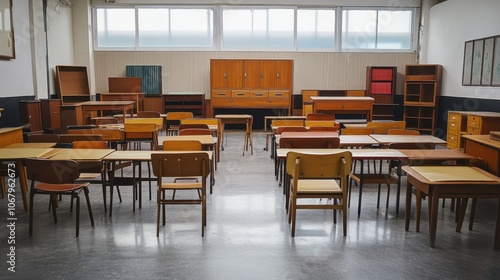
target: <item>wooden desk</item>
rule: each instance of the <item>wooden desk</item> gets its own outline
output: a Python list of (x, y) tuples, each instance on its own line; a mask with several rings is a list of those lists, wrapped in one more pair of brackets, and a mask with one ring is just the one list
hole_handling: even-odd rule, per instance
[(122, 111), (122, 114), (126, 116), (128, 111), (132, 116), (134, 111), (135, 101), (90, 101), (86, 102), (79, 103), (82, 109), (83, 120), (87, 114), (92, 111)]
[(370, 138), (371, 137), (376, 140), (379, 144), (383, 146), (387, 146), (392, 143), (432, 143), (438, 145), (446, 145), (446, 141), (434, 136), (428, 135), (392, 135), (374, 134), (370, 134)]
[(0, 148), (9, 145), (13, 143), (21, 143), (23, 142), (23, 138), (22, 127), (6, 127), (4, 128), (0, 128)]
[(458, 150), (450, 149), (421, 149), (419, 150), (398, 150), (402, 153), (408, 156), (408, 164), (413, 165), (421, 165), (430, 162), (458, 161), (460, 165), (466, 165), (471, 160), (476, 159), (476, 157), (464, 153)]
[(265, 116), (264, 119), (264, 130), (266, 133), (267, 129), (269, 120), (305, 120), (306, 118), (306, 116)]
[(57, 143), (14, 143), (4, 147), (7, 148), (23, 148), (21, 149), (30, 148), (50, 148), (54, 147)]
[(482, 160), (485, 165), (485, 169), (489, 172), (495, 175), (500, 176), (500, 141), (497, 141), (490, 138), (489, 135), (461, 135), (465, 140), (465, 145), (464, 149), (465, 153), (475, 156)]
[(143, 101), (144, 99), (144, 93), (101, 93), (100, 96), (100, 100), (103, 101), (134, 101), (135, 103), (135, 107), (134, 112), (137, 113), (137, 111), (143, 111), (144, 109)]
[[(250, 142), (252, 146), (252, 155), (253, 153), (253, 146), (251, 134), (252, 128), (252, 121), (253, 117), (252, 115), (244, 114), (220, 114), (215, 116), (215, 118), (219, 119), (221, 123), (221, 139), (219, 140), (221, 144), (222, 150), (224, 150), (224, 144), (223, 146), (224, 140), (224, 133), (225, 125), (228, 124), (245, 124), (246, 128), (246, 133), (248, 134), (249, 132)], [(246, 135), (245, 138), (247, 137)]]
[[(464, 202), (460, 209), (460, 216), (459, 221), (462, 221), (465, 211), (468, 198), (497, 198), (499, 205), (497, 208), (497, 218), (495, 230), (495, 234), (494, 249), (500, 250), (500, 178), (497, 177), (481, 169), (473, 167), (457, 166), (424, 166), (416, 167), (404, 166), (403, 169), (407, 174), (406, 206), (405, 221), (405, 230), (408, 232), (411, 213), (411, 204), (412, 186), (417, 192), (421, 192), (429, 196), (428, 200), (430, 213), (429, 218), (430, 246), (435, 248), (438, 211), (439, 210), (438, 203), (440, 198), (462, 198)], [(427, 173), (432, 173), (446, 179), (438, 180), (429, 177)], [(462, 225), (457, 224), (457, 232)]]
[(332, 112), (335, 114), (361, 114), (366, 115), (366, 121), (372, 121), (372, 115), (374, 99), (370, 97), (338, 97), (316, 96), (310, 96), (313, 103), (313, 112), (317, 113), (325, 111)]
[(18, 174), (23, 202), (25, 212), (28, 211), (28, 202), (27, 198), (28, 184), (26, 171), (23, 165), (23, 161), (27, 158), (47, 158), (53, 155), (52, 148), (32, 148), (28, 149), (18, 148), (7, 148), (3, 147), (5, 148), (0, 148), (0, 162), (5, 161), (14, 161), (16, 162), (14, 167), (8, 166), (9, 169), (14, 169)]
[(341, 135), (339, 136), (340, 140), (340, 143), (341, 147), (360, 147), (371, 146), (377, 144), (378, 142), (374, 139), (368, 135)]

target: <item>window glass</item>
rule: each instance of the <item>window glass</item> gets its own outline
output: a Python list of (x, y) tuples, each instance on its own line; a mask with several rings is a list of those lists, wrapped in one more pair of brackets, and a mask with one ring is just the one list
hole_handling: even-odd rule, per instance
[(97, 35), (97, 43), (98, 47), (104, 47), (102, 48), (113, 47), (124, 48), (135, 47), (135, 10), (127, 8), (113, 9), (106, 8), (106, 9), (96, 9)]
[(335, 10), (322, 10), (300, 9), (297, 12), (297, 45), (298, 49), (335, 49)]

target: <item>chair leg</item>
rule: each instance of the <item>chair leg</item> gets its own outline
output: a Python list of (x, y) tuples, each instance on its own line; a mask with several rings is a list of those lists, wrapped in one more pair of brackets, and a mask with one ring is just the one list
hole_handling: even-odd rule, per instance
[(157, 226), (156, 234), (157, 238), (159, 235), (159, 231), (160, 217), (160, 213), (161, 197), (161, 192), (159, 189), (157, 192)]
[(57, 222), (56, 205), (55, 200), (57, 200), (56, 195), (50, 195), (51, 199), (51, 205), (53, 217), (54, 223), (58, 223)]
[(291, 229), (291, 236), (294, 237), (295, 235), (296, 217), (296, 204), (295, 197), (292, 202), (292, 208), (290, 209), (292, 217), (291, 220), (292, 218), (291, 224), (292, 222)]
[(29, 211), (29, 237), (33, 236), (32, 235), (33, 229), (33, 205), (34, 195), (34, 191), (31, 191), (30, 194)]
[[(166, 205), (164, 204), (162, 204), (163, 220), (162, 219), (163, 225), (164, 227), (166, 224)], [(162, 190), (161, 196), (161, 200), (165, 200), (165, 190)]]
[(79, 195), (75, 194), (77, 202), (76, 205), (76, 237), (79, 237), (79, 232), (80, 214), (80, 199)]
[(1, 177), (0, 175), (0, 185), (1, 197), (4, 198), (5, 198), (6, 194), (5, 181), (4, 177)]
[(469, 225), (469, 230), (472, 230), (473, 228), (473, 222), (474, 222), (476, 206), (477, 202), (477, 198), (473, 198), (472, 201), (471, 207), (471, 211)]
[(91, 222), (91, 225), (94, 226), (94, 222), (93, 213), (91, 207), (89, 196), (89, 191), (87, 187), (83, 188), (86, 199), (87, 206)]

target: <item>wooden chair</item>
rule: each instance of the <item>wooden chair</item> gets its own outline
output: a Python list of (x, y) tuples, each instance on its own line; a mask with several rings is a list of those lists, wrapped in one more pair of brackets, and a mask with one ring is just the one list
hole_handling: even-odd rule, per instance
[(178, 127), (181, 121), (181, 120), (186, 119), (193, 118), (193, 113), (191, 112), (168, 112), (166, 116), (167, 135), (173, 135), (177, 134), (178, 130), (179, 130)]
[(253, 139), (252, 135), (253, 121), (253, 115), (248, 122), (246, 124), (246, 128), (244, 140), (243, 156), (245, 155), (245, 151), (249, 151), (248, 150), (249, 145), (251, 149), (251, 153), (253, 156)]
[(118, 118), (112, 117), (99, 117), (94, 119), (95, 123), (98, 127), (100, 125), (111, 124), (115, 124), (119, 123), (119, 122)]
[(325, 131), (334, 132), (339, 130), (340, 129), (336, 126), (309, 126), (309, 131), (313, 132), (314, 131)]
[[(271, 123), (272, 129), (273, 127), (275, 131), (266, 134), (266, 145), (265, 149), (267, 152), (269, 145), (268, 146), (269, 140), (270, 137), (272, 141), (271, 144), (271, 149), (272, 153), (274, 153), (275, 149), (273, 149), (273, 145), (274, 145), (273, 141), (275, 141), (275, 135), (279, 135), (281, 133), (277, 133), (279, 127), (303, 127), (307, 132), (307, 130), (304, 125), (304, 120), (281, 120), (277, 119), (279, 120), (272, 120)], [(275, 154), (271, 154), (271, 157), (274, 157), (274, 155)]]
[(373, 134), (373, 128), (365, 127), (348, 127), (350, 128), (345, 128), (341, 129), (341, 135), (366, 135)]
[(161, 118), (161, 116), (160, 112), (156, 111), (138, 111), (136, 116), (138, 117), (136, 118)]
[(206, 124), (201, 123), (199, 124), (194, 123), (190, 124), (181, 123), (178, 128), (180, 130), (178, 131), (185, 129), (209, 129), (209, 126)]
[[(352, 154), (348, 151), (343, 151), (325, 155), (318, 155), (289, 152), (287, 156), (286, 172), (292, 179), (290, 185), (289, 211), (288, 222), (291, 223), (291, 236), (295, 237), (296, 217), (297, 209), (329, 209), (333, 210), (334, 223), (336, 223), (336, 209), (342, 210), (343, 230), (343, 235), (347, 236), (347, 219), (348, 215), (347, 204), (347, 186), (346, 182), (352, 163)], [(334, 203), (318, 204), (299, 204), (298, 201), (302, 199), (312, 199), (310, 198), (328, 199), (332, 199)]]
[(420, 135), (420, 132), (417, 130), (398, 129), (397, 129), (388, 129), (387, 131), (387, 135)]
[(31, 180), (30, 195), (29, 220), (29, 235), (31, 238), (33, 230), (34, 194), (46, 194), (50, 196), (51, 206), (54, 222), (57, 223), (56, 207), (55, 200), (58, 195), (70, 195), (71, 199), (76, 198), (76, 237), (79, 236), (80, 208), (80, 200), (79, 193), (83, 190), (85, 195), (92, 227), (94, 225), (94, 221), (89, 196), (88, 183), (78, 183), (75, 181), (79, 178), (80, 174), (77, 162), (70, 160), (61, 160), (39, 159), (30, 158), (26, 160), (27, 177)]
[[(201, 204), (202, 212), (201, 226), (202, 230), (201, 233), (203, 238), (206, 224), (206, 181), (210, 171), (209, 155), (203, 151), (202, 153), (189, 153), (167, 154), (151, 154), (154, 175), (157, 177), (157, 230), (156, 235), (159, 236), (160, 212), (160, 206), (162, 206), (163, 220), (163, 225), (165, 225), (166, 217), (165, 204)], [(184, 190), (191, 189), (201, 191), (201, 197), (190, 199), (167, 199), (165, 195), (165, 190)], [(192, 177), (196, 176), (201, 178), (199, 182), (163, 182), (164, 178), (186, 177), (187, 176)]]
[(102, 135), (88, 134), (61, 134), (60, 133), (59, 138), (58, 146), (65, 147), (71, 147), (73, 142), (76, 141), (102, 141)]
[(207, 128), (208, 129), (196, 128), (190, 128), (186, 129), (183, 129), (178, 131), (179, 136), (186, 135), (212, 135), (212, 132)]
[(181, 125), (182, 124), (205, 124), (209, 126), (215, 125), (217, 126), (217, 130), (215, 131), (215, 135), (218, 139), (217, 144), (215, 156), (216, 156), (215, 167), (217, 167), (217, 163), (219, 160), (221, 143), (220, 143), (219, 139), (222, 139), (221, 134), (222, 129), (222, 125), (220, 119), (214, 118), (189, 118), (180, 120)]
[(367, 127), (369, 128), (373, 128), (373, 134), (387, 134), (388, 129), (405, 129), (406, 127), (406, 122), (404, 121), (377, 121), (373, 122), (367, 122)]
[(124, 134), (123, 130), (117, 129), (97, 128), (91, 130), (92, 135), (101, 135), (103, 141), (107, 141), (109, 144), (111, 149), (112, 148), (117, 149), (120, 143), (123, 150), (124, 148), (125, 150)]
[(322, 113), (308, 113), (306, 116), (306, 120), (327, 121), (331, 120), (331, 121), (335, 120), (335, 116), (334, 114)]

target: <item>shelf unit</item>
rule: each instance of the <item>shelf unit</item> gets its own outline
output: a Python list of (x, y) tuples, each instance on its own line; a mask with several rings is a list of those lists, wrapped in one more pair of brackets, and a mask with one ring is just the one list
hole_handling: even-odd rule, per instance
[(163, 107), (164, 113), (173, 112), (185, 112), (183, 111), (193, 112), (193, 115), (200, 117), (205, 117), (205, 94), (201, 92), (171, 92), (163, 95)]
[(367, 96), (374, 98), (375, 102), (373, 105), (373, 120), (394, 120), (394, 115), (395, 106), (399, 105), (394, 103), (394, 97), (396, 90), (397, 67), (393, 66), (367, 66), (366, 81), (366, 92)]
[(441, 89), (441, 80), (442, 66), (435, 64), (420, 64), (416, 65), (406, 65), (405, 72), (404, 95), (404, 117), (407, 129), (419, 130), (421, 134), (433, 134), (437, 123), (436, 114), (437, 116), (438, 99)]
[(85, 66), (66, 66), (56, 65), (56, 71), (57, 81), (56, 85), (58, 97), (61, 100), (63, 104), (90, 101), (91, 99), (87, 69)]

